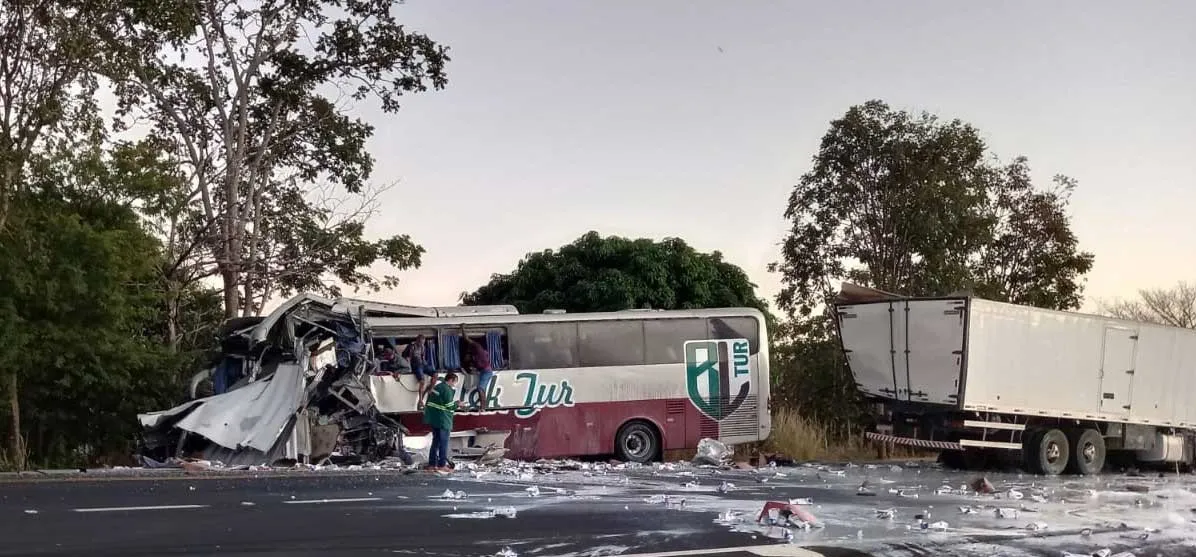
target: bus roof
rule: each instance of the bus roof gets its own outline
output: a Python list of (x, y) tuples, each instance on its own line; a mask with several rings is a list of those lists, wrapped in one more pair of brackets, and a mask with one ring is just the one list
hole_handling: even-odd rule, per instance
[(419, 318), (393, 317), (375, 317), (367, 318), (367, 325), (372, 329), (419, 327), (457, 326), (462, 324), (489, 325), (499, 325), (517, 323), (567, 322), (605, 320), (647, 320), (720, 317), (756, 317), (763, 326), (764, 316), (757, 308), (720, 308), (685, 310), (669, 310), (647, 311), (629, 310), (610, 312), (495, 315)]

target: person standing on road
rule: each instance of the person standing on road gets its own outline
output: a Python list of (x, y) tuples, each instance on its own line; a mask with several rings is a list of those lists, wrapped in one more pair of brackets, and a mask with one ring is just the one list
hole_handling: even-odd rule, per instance
[(429, 393), (424, 408), (424, 423), (432, 428), (432, 444), (429, 450), (428, 470), (434, 472), (447, 472), (452, 471), (448, 466), (448, 448), (450, 435), (453, 427), (453, 416), (457, 406), (455, 399), (455, 387), (458, 381), (458, 376), (452, 372), (448, 372), (441, 383), (437, 384)]
[(476, 388), (469, 394), (478, 393), (478, 406), (484, 409), (487, 405), (487, 395), (489, 385), (494, 376), (493, 368), (489, 351), (481, 344), (472, 339), (466, 334), (464, 325), (461, 325), (461, 336), (469, 350), (471, 362), (478, 375), (478, 383)]

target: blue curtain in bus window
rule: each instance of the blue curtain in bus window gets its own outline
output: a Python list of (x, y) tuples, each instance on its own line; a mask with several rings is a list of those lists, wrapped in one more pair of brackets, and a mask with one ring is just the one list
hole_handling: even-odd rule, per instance
[(496, 370), (500, 370), (505, 368), (505, 363), (502, 350), (501, 332), (495, 331), (490, 331), (486, 333), (486, 341), (487, 351), (489, 352), (492, 366)]
[(212, 376), (213, 386), (213, 394), (223, 394), (239, 379), (242, 373), (242, 360), (235, 358), (227, 357), (222, 359), (220, 363), (213, 372)]
[(429, 338), (425, 340), (425, 361), (430, 363), (434, 366), (439, 361), (437, 358), (437, 345), (434, 339)]
[(443, 361), (445, 369), (461, 369), (460, 340), (459, 335), (447, 334), (443, 336), (446, 344), (443, 348)]

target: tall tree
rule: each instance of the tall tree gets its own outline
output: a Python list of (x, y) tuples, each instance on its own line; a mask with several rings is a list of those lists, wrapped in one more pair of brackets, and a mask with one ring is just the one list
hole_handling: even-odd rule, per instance
[(74, 149), (32, 159), (28, 185), (12, 199), (9, 225), (0, 235), (0, 342), (0, 368), (8, 375), (13, 403), (7, 424), (14, 433), (7, 450), (17, 468), (24, 467), (27, 454), (43, 461), (64, 457), (87, 445), (98, 450), (117, 446), (130, 431), (128, 417), (143, 404), (160, 403), (177, 379), (177, 366), (152, 330), (160, 323), (162, 304), (156, 280), (161, 245), (144, 229), (131, 199), (145, 184), (123, 183), (109, 158), (95, 146), (80, 144)]
[(523, 313), (539, 313), (546, 309), (561, 309), (571, 312), (614, 311), (628, 309), (684, 309), (718, 307), (754, 307), (767, 313), (767, 303), (755, 295), (755, 286), (741, 268), (723, 260), (720, 252), (700, 253), (680, 239), (670, 238), (660, 241), (602, 236), (592, 230), (575, 241), (556, 250), (551, 249), (529, 254), (510, 273), (493, 275), (490, 282), (471, 293), (462, 294), (461, 301), (467, 304), (513, 304)]
[(23, 190), (28, 162), (49, 142), (78, 133), (90, 133), (97, 122), (97, 106), (94, 100), (97, 84), (93, 71), (100, 63), (99, 55), (94, 48), (96, 27), (112, 12), (105, 3), (82, 0), (7, 0), (0, 5), (0, 144), (0, 230), (7, 222), (13, 198)]
[(943, 121), (932, 115), (893, 110), (880, 100), (853, 107), (832, 123), (809, 170), (793, 189), (785, 213), (792, 226), (783, 244), (782, 261), (771, 266), (782, 276), (783, 288), (776, 301), (790, 315), (811, 316), (828, 300), (841, 279), (889, 291), (912, 295), (940, 295), (963, 289), (1004, 300), (1061, 309), (1079, 306), (1083, 275), (1092, 267), (1093, 255), (1079, 250), (1066, 213), (1068, 196), (1075, 182), (1060, 176), (1054, 189), (1035, 189), (1024, 157), (1004, 166), (995, 163), (977, 129), (958, 120)]
[(1101, 303), (1101, 309), (1107, 314), (1117, 318), (1185, 328), (1196, 328), (1196, 284), (1183, 281), (1170, 288), (1143, 289), (1139, 291), (1137, 299), (1112, 301)]
[[(99, 46), (106, 43), (127, 44), (132, 38), (111, 24), (138, 11), (156, 12), (151, 5), (107, 0), (9, 0), (0, 5), (0, 236), (16, 215), (18, 202), (38, 199), (37, 182), (41, 178), (29, 171), (32, 164), (77, 141), (94, 141), (105, 132), (96, 101), (100, 75), (120, 77), (129, 69), (128, 59), (119, 52)], [(11, 443), (20, 458), (24, 453), (20, 432), (20, 370), (6, 367), (10, 362), (0, 361), (0, 378), (7, 393), (12, 436)], [(152, 46), (158, 35), (155, 31), (157, 23), (171, 21), (174, 13), (167, 9), (156, 21), (146, 22), (144, 46)], [(14, 232), (0, 239), (13, 249), (21, 232)]]
[[(179, 2), (179, 11), (192, 14), (192, 26), (177, 34), (171, 48), (143, 49), (137, 41), (126, 48), (144, 55), (135, 79), (119, 81), (122, 115), (146, 117), (156, 127), (150, 141), (164, 148), (184, 166), (188, 188), (164, 220), (177, 233), (177, 245), (168, 245), (169, 255), (193, 253), (195, 244), (211, 255), (195, 264), (221, 276), (226, 317), (259, 311), (262, 287), (294, 279), (294, 271), (278, 261), (300, 252), (351, 285), (378, 286), (378, 281), (357, 270), (379, 259), (401, 268), (418, 265), (421, 249), (403, 235), (369, 243), (356, 232), (364, 219), (332, 219), (346, 226), (329, 226), (327, 211), (307, 195), (313, 182), (338, 185), (350, 195), (359, 194), (367, 184), (375, 161), (365, 148), (374, 126), (351, 116), (351, 103), (373, 98), (387, 114), (398, 110), (401, 95), (445, 86), (446, 49), (424, 35), (406, 30), (392, 13), (393, 2), (380, 0), (268, 0), (248, 4), (234, 0)], [(124, 29), (155, 45), (163, 42), (154, 31), (145, 31), (145, 18), (160, 17), (155, 12), (124, 20)], [(271, 226), (281, 212), (303, 220), (304, 231), (293, 233)]]

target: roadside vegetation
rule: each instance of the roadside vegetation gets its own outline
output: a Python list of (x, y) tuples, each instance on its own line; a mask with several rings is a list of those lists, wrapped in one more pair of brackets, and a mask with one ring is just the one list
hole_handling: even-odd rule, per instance
[[(393, 114), (404, 95), (430, 93), (447, 86), (448, 48), (402, 25), (390, 3), (281, 0), (265, 5), (214, 0), (156, 0), (150, 4), (61, 2), (7, 2), (0, 6), (0, 65), (9, 68), (0, 96), (12, 100), (0, 120), (0, 469), (126, 464), (135, 442), (137, 411), (168, 406), (183, 398), (185, 379), (210, 362), (217, 327), (228, 317), (259, 315), (267, 301), (306, 290), (335, 297), (345, 287), (374, 291), (395, 286), (402, 271), (419, 267), (424, 250), (411, 235), (368, 238), (367, 225), (391, 186), (373, 183), (370, 138), (385, 121), (361, 122), (352, 101), (372, 102)], [(1067, 209), (1077, 181), (1061, 175), (1046, 184), (1034, 183), (1025, 157), (1001, 159), (989, 150), (980, 131), (962, 121), (902, 110), (870, 99), (832, 120), (820, 146), (790, 194), (763, 213), (783, 214), (789, 225), (773, 268), (783, 286), (771, 309), (745, 272), (717, 251), (701, 252), (677, 237), (661, 240), (609, 237), (593, 231), (562, 247), (536, 251), (461, 298), (464, 303), (512, 303), (525, 313), (553, 307), (575, 312), (636, 308), (671, 309), (746, 306), (764, 310), (770, 327), (774, 431), (765, 448), (798, 459), (864, 458), (876, 451), (858, 436), (870, 425), (826, 311), (840, 280), (908, 295), (943, 295), (963, 291), (993, 299), (1056, 309), (1079, 308), (1094, 255), (1080, 249)], [(1192, 327), (1196, 304), (1190, 284), (1171, 291), (1143, 291), (1139, 300), (1109, 302), (1109, 313)], [(94, 100), (104, 93), (117, 99), (117, 113), (105, 112)]]

